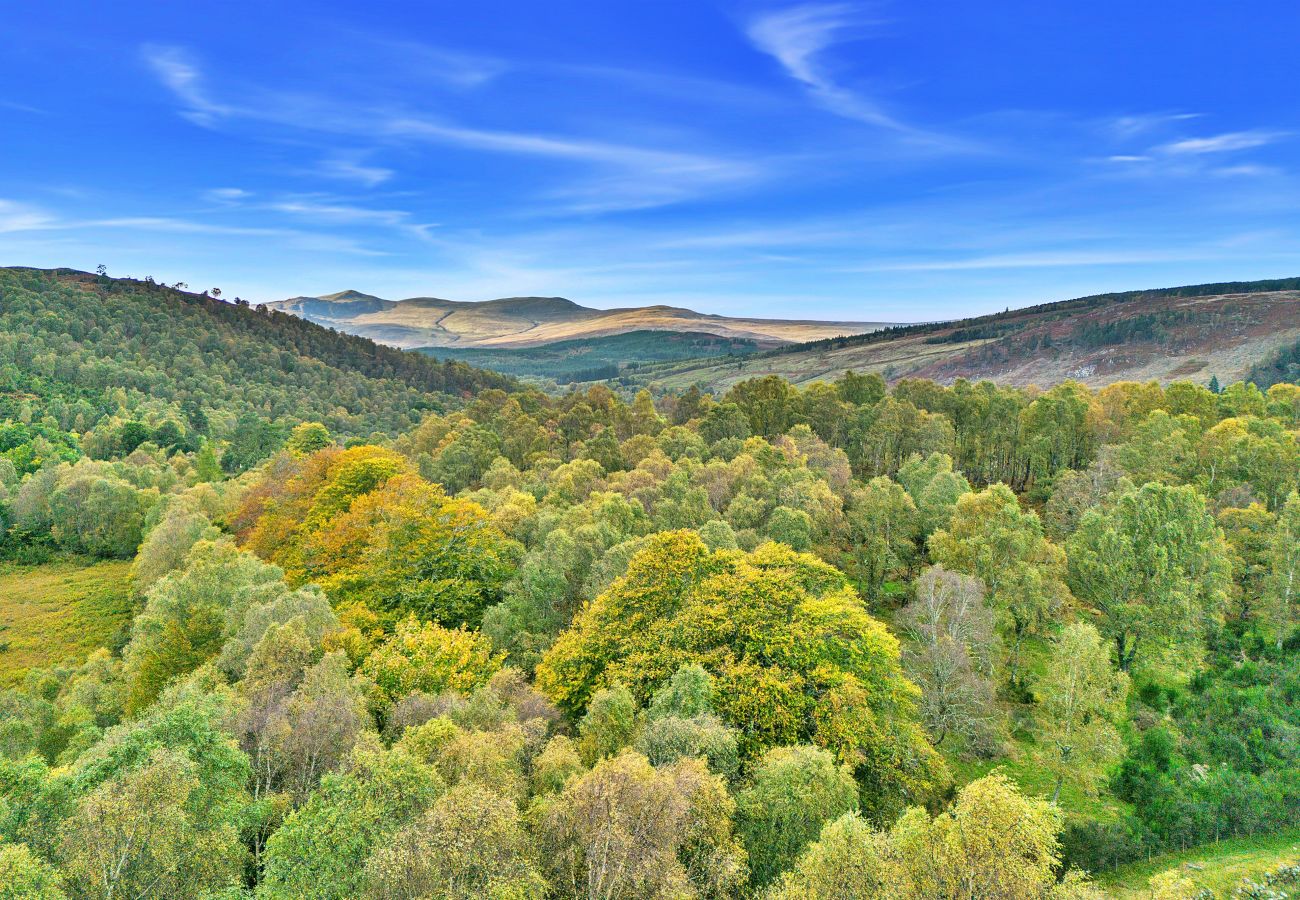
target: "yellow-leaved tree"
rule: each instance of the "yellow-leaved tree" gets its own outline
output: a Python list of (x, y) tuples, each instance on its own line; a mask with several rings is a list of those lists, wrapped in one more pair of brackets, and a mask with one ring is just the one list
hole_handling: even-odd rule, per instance
[(474, 502), (449, 498), (442, 487), (415, 474), (406, 458), (386, 448), (361, 446), (342, 450), (330, 446), (301, 459), (288, 459), (272, 464), (235, 519), (254, 522), (245, 532), (245, 545), (264, 558), (281, 565), (290, 584), (315, 583), (321, 586), (335, 604), (364, 605), (390, 627), (407, 614), (448, 626), (477, 625), (485, 608), (501, 600), (501, 589), (513, 573), (521, 548), (490, 521), (486, 512)]
[(741, 754), (751, 759), (771, 746), (810, 743), (826, 747), (857, 775), (867, 812), (883, 815), (928, 797), (948, 780), (944, 763), (926, 740), (916, 716), (918, 690), (902, 673), (898, 643), (882, 623), (872, 618), (840, 572), (812, 556), (768, 543), (751, 553), (733, 550), (711, 551), (694, 531), (656, 534), (630, 562), (627, 573), (586, 607), (546, 655), (537, 672), (539, 687), (573, 717), (580, 717), (595, 692), (614, 683), (623, 683), (642, 704), (684, 665), (699, 664), (713, 677), (718, 716), (739, 731)]

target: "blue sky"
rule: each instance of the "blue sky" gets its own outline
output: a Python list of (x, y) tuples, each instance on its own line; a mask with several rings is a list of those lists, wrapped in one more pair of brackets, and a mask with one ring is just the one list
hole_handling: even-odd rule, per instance
[(62, 265), (190, 283), (257, 301), (354, 288), (390, 298), (421, 295), (474, 299), (526, 294), (561, 295), (597, 307), (667, 303), (727, 314), (904, 321), (940, 318), (1108, 290), (1300, 274), (1300, 57), (1294, 46), (1300, 11), (1292, 1), (1165, 0), (729, 3), (704, 0), (505, 2), (49, 2), (10, 9), (0, 36), (0, 264)]

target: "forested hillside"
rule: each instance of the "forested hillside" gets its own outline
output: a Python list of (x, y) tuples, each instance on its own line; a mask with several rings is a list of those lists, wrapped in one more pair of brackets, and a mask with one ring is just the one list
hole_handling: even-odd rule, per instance
[(507, 374), (551, 381), (563, 385), (615, 378), (625, 373), (634, 373), (647, 363), (675, 360), (744, 356), (761, 348), (756, 340), (722, 337), (705, 333), (637, 331), (609, 336), (557, 342), (537, 347), (517, 348), (432, 347), (420, 348), (421, 352), (440, 359), (454, 359)]
[(279, 429), (306, 420), (319, 420), (341, 435), (395, 434), (416, 424), (425, 411), (445, 408), (447, 396), (508, 385), (506, 378), (453, 362), (441, 363), (326, 329), (292, 316), (145, 281), (106, 278), (70, 270), (0, 269), (0, 417), (31, 423), (50, 419), (57, 428), (84, 433), (110, 418), (125, 414), (154, 430), (168, 424), (195, 439), (231, 437), (242, 414)]
[(693, 384), (719, 391), (753, 376), (776, 373), (800, 385), (835, 379), (846, 371), (875, 372), (890, 380), (917, 376), (951, 384), (957, 378), (993, 380), (1001, 384), (1050, 386), (1071, 378), (1098, 388), (1119, 380), (1171, 382), (1257, 380), (1266, 386), (1279, 379), (1255, 367), (1278, 356), (1293, 362), (1293, 348), (1300, 339), (1300, 279), (1290, 278), (1110, 293), (1048, 303), (962, 320), (883, 328), (866, 334), (829, 338), (752, 354), (742, 359), (701, 360), (645, 366), (618, 379), (622, 386), (677, 392)]
[[(1095, 390), (1073, 381), (1045, 390), (850, 374), (800, 390), (778, 376), (742, 381), (724, 393), (621, 397), (602, 386), (559, 396), (494, 388), (491, 376), (436, 365), (370, 379), (346, 366), (349, 351), (376, 367), (384, 357), (371, 346), (260, 312), (133, 286), (111, 289), (83, 276), (8, 272), (6, 353), (36, 352), (5, 370), (49, 418), (3, 425), (3, 554), (25, 565), (131, 558), (132, 620), (100, 649), (27, 672), (0, 700), (0, 889), (40, 898), (794, 898), (1078, 900), (1108, 896), (1087, 874), (1153, 855), (1288, 829), (1300, 815), (1300, 386), (1119, 383)], [(329, 384), (355, 387), (359, 407), (339, 422), (400, 423), (402, 397), (428, 397), (415, 374), (453, 378), (473, 395), (388, 439), (348, 440), (322, 422), (268, 435), (264, 456), (221, 467), (212, 442), (168, 441), (151, 432), (56, 416), (115, 396), (96, 371), (136, 378), (119, 409), (188, 408), (213, 420), (241, 415), (256, 400), (284, 420), (338, 402)], [(249, 347), (254, 373), (274, 371), (272, 329), (299, 329), (324, 349), (263, 382), (241, 383), (222, 347)], [(1193, 869), (1154, 873), (1150, 897), (1203, 898)], [(190, 331), (153, 324), (149, 301)]]

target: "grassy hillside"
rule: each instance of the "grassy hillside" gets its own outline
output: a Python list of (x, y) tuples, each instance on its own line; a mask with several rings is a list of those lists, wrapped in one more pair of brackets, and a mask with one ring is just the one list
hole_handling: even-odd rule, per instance
[(296, 317), (142, 281), (105, 278), (70, 270), (0, 269), (0, 419), (53, 416), (62, 428), (82, 431), (121, 409), (151, 408), (154, 418), (198, 409), (221, 428), (245, 413), (282, 423), (318, 419), (339, 434), (395, 433), (415, 424), (427, 410), (445, 407), (449, 395), (464, 395), (488, 387), (510, 387), (509, 379), (455, 362), (444, 363), (329, 330)]
[(648, 331), (637, 331), (604, 337), (558, 342), (538, 347), (510, 349), (438, 347), (421, 348), (420, 352), (442, 359), (454, 359), (511, 375), (550, 378), (562, 384), (614, 377), (624, 372), (636, 372), (644, 363), (691, 359), (744, 356), (764, 346), (754, 340), (723, 337), (705, 333), (679, 333)]
[(425, 298), (391, 301), (351, 291), (317, 297), (300, 297), (269, 304), (272, 308), (304, 317), (320, 324), (400, 347), (528, 347), (642, 331), (705, 333), (728, 338), (782, 344), (869, 332), (881, 327), (881, 323), (743, 318), (708, 315), (677, 307), (657, 306), (604, 310), (587, 308), (561, 297), (524, 297), (472, 302)]
[(1300, 863), (1300, 827), (1290, 830), (1260, 837), (1233, 839), (1179, 853), (1163, 854), (1150, 861), (1121, 867), (1114, 872), (1098, 873), (1097, 880), (1109, 895), (1119, 900), (1147, 900), (1151, 895), (1147, 885), (1151, 875), (1177, 868), (1200, 888), (1212, 891), (1215, 898), (1227, 898), (1244, 877), (1257, 878), (1281, 865)]
[(40, 566), (0, 565), (0, 688), (18, 683), (29, 668), (63, 662), (78, 663), (93, 650), (105, 644), (130, 618), (132, 603), (128, 583), (130, 561), (107, 561), (87, 565), (74, 562), (60, 562)]
[(924, 377), (948, 383), (958, 378), (994, 380), (1013, 385), (1048, 385), (1072, 378), (1098, 387), (1117, 380), (1204, 381), (1215, 375), (1224, 383), (1244, 377), (1256, 364), (1300, 340), (1300, 278), (1268, 281), (1206, 285), (1100, 295), (952, 322), (889, 328), (863, 335), (817, 341), (752, 355), (741, 360), (708, 360), (657, 366), (637, 374), (637, 383), (655, 383), (667, 390), (679, 390), (697, 382), (715, 390), (756, 375), (777, 374), (799, 384), (836, 378), (846, 370), (878, 373), (887, 378)]

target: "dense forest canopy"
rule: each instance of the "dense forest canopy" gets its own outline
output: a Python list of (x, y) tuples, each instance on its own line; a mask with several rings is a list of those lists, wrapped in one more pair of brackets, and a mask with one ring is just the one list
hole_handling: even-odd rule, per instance
[(210, 436), (223, 439), (264, 428), (282, 429), (302, 421), (320, 421), (341, 436), (395, 435), (417, 424), (426, 411), (445, 408), (447, 395), (459, 396), (487, 387), (509, 387), (509, 379), (453, 361), (442, 363), (320, 327), (292, 316), (144, 280), (117, 279), (66, 270), (0, 268), (0, 417), (28, 423), (50, 417), (59, 428), (80, 433), (113, 427), (106, 419), (129, 416), (136, 424), (193, 443)]
[[(1093, 898), (1106, 896), (1087, 875), (1151, 853), (1285, 828), (1300, 816), (1300, 386), (1116, 384), (1096, 391), (1071, 381), (1045, 390), (853, 375), (799, 390), (776, 376), (742, 382), (725, 393), (621, 397), (603, 386), (551, 395), (458, 364), (443, 365), (221, 300), (66, 272), (0, 272), (0, 378), (6, 379), (0, 438), (0, 548), (12, 567), (70, 558), (131, 558), (132, 622), (87, 659), (31, 670), (0, 698), (0, 895), (51, 898), (905, 898)], [(1192, 898), (1196, 889), (1177, 872), (1154, 878), (1153, 897)]]

